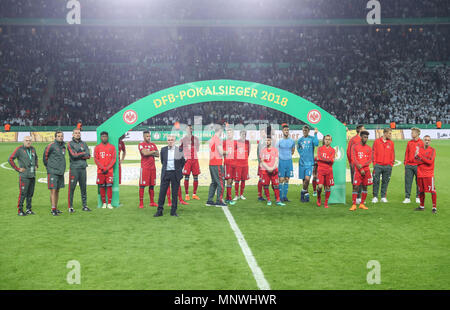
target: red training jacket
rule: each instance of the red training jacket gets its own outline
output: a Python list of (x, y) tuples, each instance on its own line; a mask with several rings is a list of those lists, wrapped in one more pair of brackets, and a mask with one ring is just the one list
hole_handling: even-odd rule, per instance
[(384, 165), (388, 165), (393, 166), (395, 162), (395, 155), (394, 144), (392, 140), (388, 140), (384, 141), (382, 136), (381, 138), (376, 139), (373, 144), (373, 161), (374, 165), (376, 164), (386, 166)]
[(112, 168), (116, 161), (116, 152), (115, 148), (112, 144), (108, 143), (106, 144), (100, 143), (95, 147), (94, 152), (94, 159), (97, 166), (98, 167), (97, 172), (99, 173), (103, 173), (103, 171), (108, 171)]

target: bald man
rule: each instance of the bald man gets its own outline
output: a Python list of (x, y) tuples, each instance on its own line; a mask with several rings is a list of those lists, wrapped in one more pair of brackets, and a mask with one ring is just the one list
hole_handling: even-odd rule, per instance
[[(17, 147), (11, 155), (8, 161), (12, 168), (19, 172), (19, 195), (17, 209), (18, 207), (18, 215), (23, 216), (35, 214), (32, 210), (32, 198), (34, 193), (36, 168), (38, 168), (38, 159), (36, 151), (32, 145), (32, 139), (30, 136), (26, 136), (23, 141), (23, 145)], [(23, 209), (23, 204), (26, 199), (26, 213)], [(14, 159), (17, 159), (19, 165), (17, 166)]]

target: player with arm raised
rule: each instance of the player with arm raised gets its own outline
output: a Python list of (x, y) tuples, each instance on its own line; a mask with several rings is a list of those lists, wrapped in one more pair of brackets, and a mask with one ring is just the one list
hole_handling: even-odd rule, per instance
[(141, 156), (141, 163), (139, 185), (139, 208), (144, 208), (143, 200), (144, 196), (145, 187), (148, 186), (149, 188), (148, 192), (149, 194), (150, 202), (149, 206), (153, 207), (157, 207), (158, 205), (154, 200), (154, 187), (156, 184), (156, 173), (155, 158), (159, 156), (159, 152), (157, 146), (151, 142), (151, 136), (149, 131), (144, 131), (143, 134), (144, 141), (138, 145), (139, 152)]
[(352, 206), (349, 211), (355, 211), (357, 202), (356, 201), (359, 189), (362, 187), (361, 196), (361, 202), (359, 206), (360, 209), (369, 209), (364, 205), (367, 195), (367, 186), (372, 185), (373, 182), (370, 170), (370, 164), (372, 161), (372, 149), (367, 143), (369, 135), (369, 131), (361, 131), (360, 134), (361, 138), (361, 142), (357, 144), (352, 147), (352, 162), (354, 166), (353, 186), (352, 199)]
[(289, 135), (289, 126), (286, 124), (282, 124), (282, 129), (283, 137), (277, 142), (276, 146), (279, 152), (279, 161), (278, 168), (280, 188), (280, 195), (281, 201), (289, 202), (287, 197), (289, 182), (290, 177), (293, 177), (293, 167), (292, 156), (295, 151), (295, 143), (293, 139)]
[(435, 162), (436, 152), (434, 148), (430, 146), (431, 138), (429, 135), (425, 135), (423, 140), (424, 142), (424, 147), (419, 148), (415, 153), (415, 158), (418, 165), (417, 168), (417, 180), (419, 188), (419, 195), (420, 203), (419, 207), (414, 210), (419, 211), (424, 211), (425, 193), (431, 193), (432, 201), (432, 213), (435, 214), (437, 213), (436, 204), (436, 193), (434, 175), (434, 166)]
[(318, 186), (317, 197), (317, 204), (320, 208), (321, 204), (321, 193), (323, 188), (325, 188), (325, 200), (324, 207), (328, 209), (328, 201), (330, 196), (331, 190), (331, 186), (334, 186), (333, 169), (332, 167), (334, 162), (335, 156), (335, 150), (331, 146), (332, 138), (329, 134), (323, 137), (323, 145), (318, 148), (317, 155), (318, 168), (317, 169)]
[(308, 188), (311, 176), (313, 171), (314, 161), (314, 147), (316, 147), (320, 144), (317, 137), (318, 131), (316, 127), (314, 131), (314, 136), (309, 135), (310, 130), (309, 126), (305, 125), (302, 130), (304, 135), (298, 139), (297, 144), (297, 150), (299, 154), (299, 179), (303, 179), (303, 187), (301, 193), (301, 202), (309, 202), (309, 195)]

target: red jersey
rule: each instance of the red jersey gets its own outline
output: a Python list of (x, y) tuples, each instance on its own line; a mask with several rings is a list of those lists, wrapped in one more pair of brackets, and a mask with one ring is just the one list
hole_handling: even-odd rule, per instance
[(418, 164), (415, 158), (415, 153), (418, 148), (423, 148), (424, 146), (423, 140), (419, 138), (417, 141), (413, 139), (409, 141), (408, 142), (406, 149), (405, 154), (404, 164), (407, 165), (414, 165), (414, 166)]
[(248, 159), (250, 151), (250, 144), (248, 140), (246, 140), (243, 142), (238, 140), (237, 142), (236, 140), (236, 145), (235, 152), (236, 152), (235, 159), (235, 165), (239, 167), (244, 167), (248, 166)]
[(348, 161), (351, 165), (352, 161), (352, 153), (351, 155), (352, 147), (355, 145), (360, 143), (361, 141), (361, 137), (357, 134), (349, 140), (347, 150), (347, 155)]
[(125, 151), (125, 145), (123, 141), (124, 140), (120, 140), (118, 146), (119, 154), (119, 158), (121, 154), (121, 152)]
[(222, 142), (220, 138), (215, 135), (210, 139), (209, 144), (210, 156), (209, 165), (214, 166), (221, 166), (222, 164), (222, 156), (219, 152), (218, 148), (221, 144)]
[(158, 151), (157, 147), (154, 143), (150, 142), (149, 143), (145, 142), (141, 142), (138, 146), (139, 151), (141, 156), (141, 168), (152, 170), (156, 170), (155, 161), (155, 156), (144, 156), (142, 153), (142, 149), (146, 149), (150, 151)]
[(318, 148), (317, 153), (318, 170), (325, 171), (323, 170), (328, 171), (332, 170), (332, 166), (334, 162), (335, 156), (335, 149), (330, 146), (326, 147), (327, 146), (322, 146)]
[[(261, 151), (260, 158), (261, 162), (263, 162), (269, 167), (273, 167), (275, 163), (277, 158), (279, 157), (278, 150), (276, 147), (272, 147), (269, 149), (270, 148), (265, 148)], [(266, 169), (265, 168), (261, 166), (261, 170), (266, 171)], [(277, 170), (277, 167), (274, 167), (274, 171)]]
[(190, 137), (186, 135), (181, 139), (181, 143), (180, 147), (182, 147), (185, 159), (187, 160), (192, 159), (198, 159), (198, 155), (197, 154), (199, 150), (200, 146), (199, 140), (197, 136), (191, 135)]
[(101, 170), (111, 170), (116, 161), (116, 150), (114, 146), (109, 143), (105, 144), (101, 143), (95, 147), (94, 152), (94, 160), (98, 168), (96, 173), (100, 173), (104, 172)]
[(374, 164), (383, 165), (383, 166), (388, 165), (393, 166), (395, 162), (395, 157), (394, 144), (392, 140), (384, 140), (383, 137), (379, 137), (381, 138), (376, 139), (373, 144), (373, 162)]
[(418, 178), (429, 177), (434, 177), (434, 166), (436, 154), (435, 149), (430, 146), (426, 148), (423, 147), (419, 149), (419, 152), (417, 156), (415, 156), (415, 160), (417, 165), (418, 165), (417, 172), (417, 176)]
[(223, 143), (223, 150), (227, 152), (227, 153), (224, 158), (224, 163), (227, 164), (231, 165), (235, 165), (235, 157), (236, 141), (234, 140), (224, 140)]
[(352, 147), (352, 155), (351, 160), (352, 158), (352, 164), (356, 167), (357, 164), (361, 164), (363, 168), (364, 167), (368, 167), (372, 161), (372, 150), (370, 146), (366, 144), (367, 145), (362, 145), (360, 142)]

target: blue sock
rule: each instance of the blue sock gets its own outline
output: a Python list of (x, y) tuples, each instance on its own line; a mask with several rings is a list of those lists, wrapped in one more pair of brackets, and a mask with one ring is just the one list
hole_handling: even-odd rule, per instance
[(288, 191), (289, 183), (285, 183), (285, 191), (284, 189), (285, 196), (284, 196), (287, 200), (287, 195)]
[(284, 183), (281, 183), (279, 187), (280, 193), (280, 199), (282, 200), (284, 197)]

